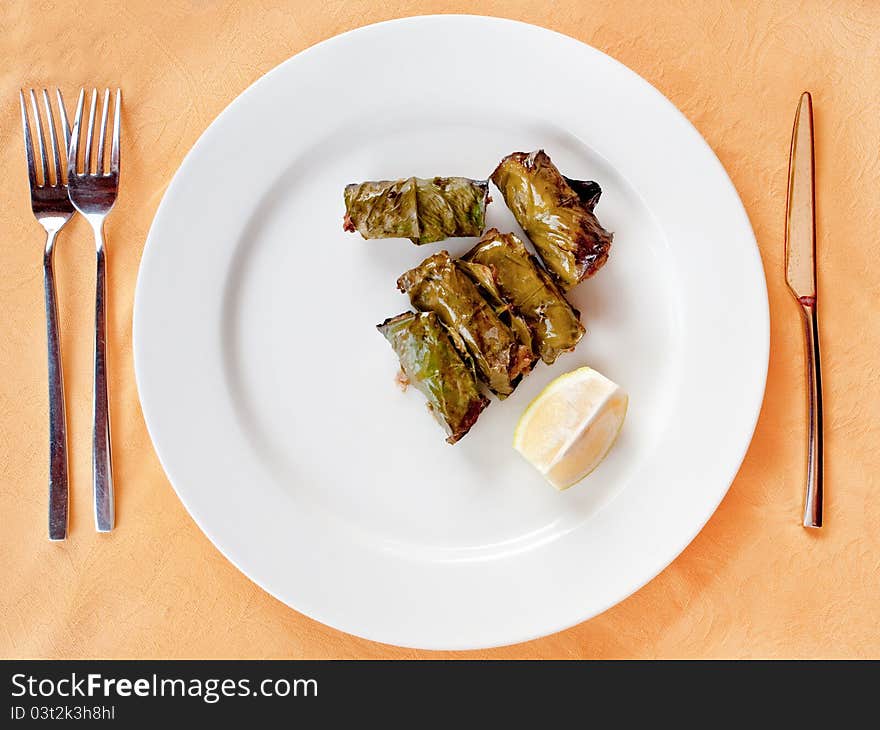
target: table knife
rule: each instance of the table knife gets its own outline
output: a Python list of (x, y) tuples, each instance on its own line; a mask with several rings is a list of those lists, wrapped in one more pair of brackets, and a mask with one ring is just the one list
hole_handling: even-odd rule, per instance
[(808, 416), (806, 486), (803, 519), (804, 528), (821, 528), (823, 519), (823, 435), (821, 374), (817, 309), (818, 302), (816, 280), (815, 241), (815, 173), (812, 101), (809, 92), (804, 92), (800, 99), (794, 121), (789, 166), (785, 237), (785, 259), (786, 281), (800, 308), (805, 336), (807, 402)]

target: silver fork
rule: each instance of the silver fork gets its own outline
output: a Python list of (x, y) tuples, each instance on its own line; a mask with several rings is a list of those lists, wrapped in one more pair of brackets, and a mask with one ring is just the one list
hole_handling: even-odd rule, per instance
[[(47, 117), (47, 128), (52, 150), (50, 165), (43, 134), (43, 122), (35, 94), (32, 88), (29, 93), (37, 141), (36, 151), (33, 143), (24, 92), (20, 90), (20, 102), (32, 208), (35, 217), (46, 231), (43, 262), (44, 270), (44, 287), (47, 327), (49, 409), (49, 499), (48, 524), (50, 540), (63, 540), (67, 538), (69, 505), (66, 424), (59, 327), (54, 269), (54, 246), (57, 235), (74, 213), (64, 180), (64, 172), (55, 129), (55, 121), (47, 90), (43, 89), (42, 95)], [(70, 133), (61, 92), (56, 90), (62, 132), (66, 151)], [(42, 177), (38, 179), (36, 159), (39, 155)]]
[(93, 160), (93, 144), (98, 96), (96, 89), (92, 89), (88, 126), (84, 133), (85, 143), (82, 165), (82, 172), (78, 172), (78, 158), (81, 126), (85, 92), (84, 88), (79, 95), (73, 129), (70, 139), (68, 159), (68, 191), (71, 202), (90, 224), (94, 233), (96, 249), (96, 297), (93, 422), (93, 481), (96, 530), (107, 533), (113, 529), (115, 517), (112, 471), (106, 361), (105, 252), (103, 225), (117, 198), (119, 175), (120, 120), (121, 90), (116, 90), (114, 116), (109, 165), (105, 169), (105, 152), (106, 128), (110, 103), (110, 92), (107, 88), (104, 94), (99, 137)]

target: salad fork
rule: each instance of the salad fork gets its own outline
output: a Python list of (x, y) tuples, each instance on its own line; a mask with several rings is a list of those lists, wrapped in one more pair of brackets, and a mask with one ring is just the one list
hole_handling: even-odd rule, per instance
[[(52, 150), (51, 162), (47, 152), (43, 131), (43, 122), (34, 90), (30, 89), (29, 94), (37, 143), (36, 148), (33, 143), (24, 91), (19, 92), (32, 210), (36, 219), (47, 232), (43, 259), (45, 300), (47, 327), (49, 409), (49, 503), (48, 517), (49, 539), (57, 542), (67, 538), (69, 504), (66, 423), (54, 263), (54, 248), (57, 235), (75, 213), (68, 195), (56, 132), (54, 115), (47, 90), (42, 89), (42, 97), (46, 113), (46, 125)], [(66, 153), (70, 132), (61, 92), (56, 90), (58, 108)], [(41, 176), (37, 175), (37, 155)]]
[(75, 208), (86, 218), (93, 230), (96, 249), (96, 299), (93, 418), (93, 482), (95, 521), (97, 532), (108, 532), (113, 529), (115, 517), (111, 456), (106, 357), (106, 271), (103, 225), (117, 198), (119, 174), (120, 119), (121, 91), (116, 89), (109, 164), (105, 165), (105, 145), (110, 96), (109, 88), (104, 92), (100, 129), (97, 145), (93, 145), (98, 97), (96, 89), (92, 89), (88, 125), (84, 132), (85, 146), (82, 158), (82, 171), (78, 172), (79, 145), (85, 93), (85, 88), (79, 94), (73, 129), (70, 138), (68, 158), (68, 194)]

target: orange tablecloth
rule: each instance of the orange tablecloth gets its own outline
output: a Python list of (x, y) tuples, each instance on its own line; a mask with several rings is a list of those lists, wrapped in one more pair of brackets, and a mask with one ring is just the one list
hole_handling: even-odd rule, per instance
[[(761, 248), (770, 294), (772, 350), (766, 396), (756, 434), (737, 480), (710, 523), (672, 565), (636, 595), (591, 621), (554, 636), (517, 646), (449, 656), (508, 657), (880, 657), (880, 386), (880, 282), (876, 242), (880, 221), (880, 116), (877, 111), (877, 81), (880, 77), (880, 5), (866, 1), (666, 2), (655, 8), (634, 0), (544, 2), (365, 0), (158, 3), (147, 1), (64, 3), (7, 0), (1, 7), (0, 169), (6, 193), (0, 212), (0, 322), (0, 657), (403, 657), (438, 656), (364, 641), (320, 625), (272, 599), (229, 564), (192, 522), (170, 486), (151, 447), (138, 402), (131, 355), (131, 316), (137, 268), (151, 220), (170, 179), (196, 138), (235, 96), (261, 75), (294, 53), (345, 30), (389, 18), (437, 11), (504, 15), (560, 30), (611, 54), (653, 83), (687, 115), (716, 151), (742, 196)], [(17, 98), (18, 86), (61, 86), (70, 104), (81, 84), (120, 85), (124, 91), (123, 181), (119, 202), (109, 222), (110, 384), (119, 528), (109, 536), (94, 533), (90, 502), (90, 418), (94, 258), (90, 233), (80, 217), (62, 234), (57, 255), (71, 452), (71, 535), (63, 545), (46, 540), (47, 409), (40, 231), (29, 210)], [(791, 126), (799, 93), (812, 90), (816, 113), (821, 321), (826, 407), (826, 528), (811, 532), (800, 527), (804, 455), (803, 354), (798, 312), (784, 285), (782, 270), (785, 187)]]

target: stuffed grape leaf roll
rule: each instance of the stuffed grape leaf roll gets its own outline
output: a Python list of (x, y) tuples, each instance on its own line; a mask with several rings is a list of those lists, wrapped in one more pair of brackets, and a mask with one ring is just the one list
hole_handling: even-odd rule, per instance
[(480, 236), (485, 226), (485, 216), (488, 199), (488, 180), (479, 181), (461, 177), (435, 177), (430, 179), (410, 178), (394, 181), (375, 181), (347, 185), (344, 194), (346, 209), (343, 229), (352, 232), (357, 231), (366, 239), (408, 237), (414, 244), (424, 244), (443, 240), (450, 237)]
[(537, 360), (534, 335), (527, 321), (511, 304), (501, 293), (497, 284), (494, 271), (487, 266), (460, 258), (456, 261), (457, 265), (469, 275), (477, 285), (478, 289), (484, 296), (504, 323), (508, 325), (516, 338), (522, 346), (532, 353), (531, 365)]
[(516, 152), (504, 158), (493, 173), (491, 179), (500, 190), (508, 207), (533, 244), (544, 264), (566, 291), (595, 273), (607, 259), (613, 236), (603, 228), (592, 212), (602, 190), (596, 183), (577, 181), (564, 177), (542, 149), (530, 153)]
[(512, 310), (526, 321), (534, 333), (534, 348), (546, 364), (553, 364), (560, 353), (573, 350), (585, 332), (577, 310), (568, 302), (554, 281), (514, 234), (502, 234), (494, 228), (486, 232), (476, 246), (463, 256), (462, 260), (473, 266), (479, 266), (490, 273), (501, 298), (509, 304)]
[(376, 327), (391, 345), (400, 360), (401, 368), (408, 381), (424, 394), (428, 402), (428, 408), (447, 433), (447, 442), (454, 444), (466, 434), (490, 402), (481, 394), (474, 373), (453, 343), (445, 327), (434, 312), (422, 313), (407, 312), (388, 319)]
[(477, 373), (493, 392), (502, 399), (512, 392), (524, 373), (528, 372), (534, 360), (532, 351), (520, 343), (512, 332), (482, 295), (472, 280), (444, 250), (427, 258), (418, 266), (402, 275), (398, 280), (398, 288), (408, 294), (413, 305), (417, 310), (435, 312), (457, 340), (463, 343), (475, 364)]

